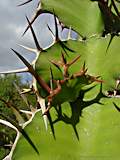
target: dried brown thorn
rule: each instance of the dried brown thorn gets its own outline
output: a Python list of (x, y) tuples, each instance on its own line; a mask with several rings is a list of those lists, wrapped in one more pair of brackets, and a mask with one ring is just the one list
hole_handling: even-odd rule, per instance
[(71, 62), (67, 63), (68, 66), (70, 66), (75, 63), (76, 63), (76, 62), (80, 57), (80, 55), (78, 55), (78, 56), (74, 58)]
[(90, 76), (90, 80), (93, 82), (98, 82), (103, 83), (104, 81), (97, 78), (100, 78), (100, 76), (94, 77), (95, 76)]
[(48, 99), (51, 98), (52, 98), (59, 93), (60, 93), (61, 89), (61, 85), (59, 80), (55, 81), (54, 79), (54, 83), (55, 82), (57, 86), (56, 89), (52, 89), (50, 92), (50, 96), (49, 94)]
[(72, 75), (72, 79), (73, 78), (79, 77), (85, 75), (88, 69), (86, 69), (82, 70), (84, 69), (81, 70), (78, 72)]
[[(68, 78), (69, 76), (68, 70), (70, 66), (74, 64), (75, 62), (76, 64), (76, 62), (80, 57), (80, 55), (79, 55), (72, 60), (73, 61), (67, 62), (67, 61), (64, 55), (64, 53), (61, 53), (61, 61), (55, 62), (57, 61), (51, 61), (53, 60), (49, 61), (54, 65), (61, 71), (61, 68), (59, 67), (63, 67), (63, 73), (64, 79)], [(83, 65), (83, 69), (79, 72), (82, 72), (79, 74), (81, 74), (87, 71)]]
[(32, 65), (19, 53), (16, 51), (12, 49), (12, 50), (21, 60), (27, 67), (30, 74), (31, 73), (33, 75), (39, 84), (41, 86), (49, 93), (51, 89), (50, 88), (47, 84), (37, 73), (34, 69)]
[(53, 99), (56, 95), (60, 93), (61, 89), (61, 85), (59, 80), (55, 81), (54, 79), (54, 84), (55, 82), (57, 86), (56, 89), (51, 89), (50, 94), (47, 98), (48, 100), (48, 106), (45, 111), (43, 115), (46, 115), (51, 107), (51, 102), (52, 104)]

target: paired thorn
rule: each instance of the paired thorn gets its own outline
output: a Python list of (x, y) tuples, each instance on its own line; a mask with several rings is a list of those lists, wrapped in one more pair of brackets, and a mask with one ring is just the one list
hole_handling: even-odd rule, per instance
[(66, 46), (65, 43), (60, 40), (59, 35), (59, 31), (57, 22), (57, 18), (54, 11), (53, 9), (54, 22), (55, 24), (55, 35), (52, 30), (49, 26), (48, 24), (47, 26), (52, 35), (55, 39), (55, 43), (59, 43), (62, 48), (67, 55), (66, 49), (67, 50), (71, 52), (75, 52), (75, 51)]
[[(102, 37), (104, 37), (108, 34), (112, 35), (111, 36), (109, 43), (106, 49), (106, 53), (107, 52), (110, 46), (112, 41), (115, 36), (119, 36), (120, 28), (119, 26), (120, 22), (120, 13), (115, 3), (115, 0), (111, 0), (110, 5), (109, 4), (109, 0), (90, 0), (93, 1), (97, 1), (98, 3), (98, 5), (103, 16), (104, 26), (105, 31), (103, 33)], [(113, 6), (114, 12), (112, 9)]]
[[(42, 51), (43, 50), (40, 46), (38, 42), (37, 38), (33, 29), (32, 26), (33, 23), (40, 14), (46, 12), (42, 10), (41, 7), (41, 2), (39, 2), (38, 5), (36, 12), (31, 21), (30, 22), (28, 18), (26, 15), (27, 22), (28, 20), (28, 25), (24, 32), (22, 36), (24, 36), (28, 29), (30, 28), (31, 29), (32, 35), (34, 39), (36, 47), (37, 47), (38, 51)], [(56, 44), (58, 42), (66, 54), (67, 54), (66, 50), (70, 51), (71, 52), (75, 52), (75, 51), (71, 49), (64, 44), (64, 42), (62, 42), (59, 38), (59, 30), (58, 32), (59, 28), (58, 30), (57, 18), (53, 10), (54, 21), (55, 25), (55, 35), (52, 30), (49, 26), (48, 24), (47, 26), (49, 30), (52, 34), (54, 36)]]
[(51, 64), (52, 63), (61, 73), (62, 71), (60, 67), (60, 62), (56, 62), (56, 61), (49, 60)]
[(72, 61), (68, 63), (69, 66), (74, 65), (72, 64), (76, 63), (76, 60), (77, 62), (80, 58), (80, 55), (77, 56), (77, 57), (72, 60)]
[(43, 11), (41, 9), (41, 1), (39, 1), (38, 6), (36, 10), (35, 14), (30, 22), (30, 25), (28, 25), (25, 30), (23, 34), (23, 37), (29, 28), (31, 24), (32, 26), (33, 23), (37, 18)]
[(64, 71), (63, 75), (64, 73), (64, 78), (67, 78), (69, 75), (68, 71), (69, 67), (75, 63), (76, 63), (76, 60), (77, 62), (80, 57), (80, 55), (79, 55), (71, 61), (69, 62), (67, 62), (67, 61), (63, 53), (62, 52), (61, 65), (63, 68), (63, 73)]
[[(50, 62), (54, 65), (61, 71), (61, 67), (63, 67), (63, 75), (64, 79), (62, 80), (55, 80), (53, 79), (53, 75), (51, 67), (50, 66), (51, 80), (51, 90), (49, 96), (47, 97), (48, 101), (48, 104), (46, 109), (43, 115), (46, 115), (51, 107), (52, 101), (53, 103), (53, 98), (61, 92), (62, 86), (66, 81), (73, 79), (79, 76), (81, 76), (87, 72), (87, 69), (85, 69), (85, 62), (81, 71), (75, 75), (75, 73), (73, 76), (69, 76), (68, 70), (71, 65), (72, 65), (78, 61), (80, 57), (80, 55), (79, 55), (71, 61), (69, 62), (67, 62), (67, 60), (62, 52), (61, 57), (61, 61), (57, 62), (51, 61)], [(53, 82), (56, 86), (55, 90), (53, 87), (53, 86)]]
[(79, 77), (86, 74), (87, 70), (89, 69), (85, 67), (85, 61), (82, 68), (78, 73), (76, 73), (72, 76), (77, 77)]
[(41, 86), (49, 93), (50, 92), (50, 88), (46, 83), (35, 71), (33, 67), (23, 56), (13, 49), (12, 50), (21, 60), (27, 67), (29, 71), (35, 78), (39, 84)]
[(59, 39), (58, 28), (56, 16), (54, 10), (53, 11), (54, 20), (55, 26), (55, 36), (56, 42), (60, 40)]
[(63, 69), (63, 74), (64, 78), (67, 78), (69, 75), (68, 71), (69, 67), (75, 63), (76, 63), (76, 60), (77, 62), (80, 57), (80, 55), (79, 55), (71, 61), (69, 62), (68, 63), (63, 53), (61, 53), (61, 61), (57, 62), (53, 61), (49, 61), (55, 66), (62, 72), (61, 66)]
[(115, 0), (111, 0), (111, 4), (113, 5), (115, 11), (118, 16), (119, 18), (120, 16), (120, 12), (119, 12), (117, 7), (114, 1)]
[(49, 25), (47, 23), (47, 26), (52, 35), (55, 39), (55, 42), (59, 42), (60, 41), (59, 37), (58, 26), (57, 22), (57, 18), (54, 11), (53, 9), (54, 22), (55, 26), (55, 35)]
[(85, 75), (88, 69), (83, 69), (78, 72), (73, 74), (72, 77), (73, 78), (75, 78)]
[(53, 98), (60, 93), (62, 88), (61, 89), (61, 84), (59, 80), (55, 81), (54, 79), (54, 84), (55, 82), (57, 87), (55, 89), (51, 89), (50, 94), (47, 98), (48, 100), (48, 104), (46, 109), (43, 115), (46, 115), (50, 109), (51, 107), (52, 101), (53, 103)]
[(59, 41), (59, 43), (62, 48), (66, 54), (67, 55), (68, 55), (66, 51), (67, 50), (74, 53), (75, 51), (72, 49), (66, 46), (68, 45), (65, 45), (65, 42)]
[(35, 33), (29, 20), (27, 16), (26, 17), (27, 21), (29, 25), (29, 27), (31, 31), (35, 44), (38, 51), (42, 51), (43, 50), (40, 46)]
[(95, 76), (90, 76), (90, 80), (93, 82), (97, 82), (101, 83), (105, 82), (103, 80), (99, 79), (101, 76), (93, 77)]

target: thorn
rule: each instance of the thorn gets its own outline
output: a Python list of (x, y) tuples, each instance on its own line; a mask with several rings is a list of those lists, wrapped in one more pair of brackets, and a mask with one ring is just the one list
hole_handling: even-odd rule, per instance
[(87, 71), (87, 69), (82, 70), (84, 69), (81, 70), (77, 73), (73, 74), (72, 77), (73, 78), (79, 77), (85, 75), (85, 74)]
[[(65, 42), (59, 41), (59, 43), (67, 55), (68, 55), (66, 51), (67, 50), (74, 53), (75, 51), (72, 49), (68, 47), (63, 43)], [(65, 51), (65, 49), (66, 49), (66, 50)]]
[(50, 111), (51, 106), (49, 105), (46, 109), (42, 115), (42, 116), (47, 115), (48, 115), (49, 109)]
[(63, 71), (60, 69), (60, 64), (54, 61), (49, 60), (55, 67), (59, 69), (60, 73), (61, 72)]
[(50, 65), (50, 77), (52, 81), (54, 79), (52, 69)]
[(52, 104), (53, 99), (56, 95), (60, 93), (61, 89), (61, 85), (59, 80), (53, 82), (57, 83), (55, 84), (58, 86), (54, 89), (50, 91), (50, 93), (47, 98), (48, 100), (48, 107), (47, 107), (45, 112), (43, 113), (46, 114), (47, 114), (51, 107), (51, 102)]
[(29, 102), (26, 96), (22, 94), (21, 95), (21, 90), (18, 85), (14, 82), (13, 83), (13, 84), (21, 97), (27, 106), (27, 107), (31, 107), (30, 106)]
[[(38, 6), (36, 10), (36, 12), (32, 19), (30, 23), (31, 26), (33, 23), (42, 12), (41, 7), (41, 0), (38, 4)], [(25, 30), (22, 36), (24, 36), (27, 31), (28, 30), (30, 26), (28, 25)]]
[(108, 50), (113, 39), (115, 35), (113, 34), (111, 34), (111, 37), (109, 43), (107, 47), (106, 52), (106, 54)]
[(6, 120), (12, 124), (13, 126), (17, 128), (17, 129), (24, 137), (33, 148), (39, 156), (39, 152), (35, 145), (31, 139), (26, 132), (26, 130), (25, 132), (23, 128), (22, 130), (22, 127), (17, 124), (14, 120), (7, 116), (6, 116), (2, 113), (0, 113), (0, 117), (1, 116)]
[(85, 69), (85, 64), (86, 66), (85, 62), (85, 60), (82, 68), (84, 71)]
[(116, 85), (115, 87), (117, 90), (120, 84), (120, 79), (119, 79), (117, 80), (116, 81)]
[(50, 125), (51, 129), (54, 139), (56, 139), (55, 135), (55, 131), (53, 123), (52, 118), (49, 111), (48, 112), (47, 114)]
[(17, 4), (18, 8), (20, 6), (22, 6), (30, 2), (32, 2), (32, 0), (29, 0), (25, 2), (18, 5)]
[(21, 94), (24, 94), (29, 93), (33, 90), (30, 88), (29, 89), (23, 88), (21, 92)]
[(100, 91), (98, 92), (102, 93), (102, 87), (103, 87), (101, 82), (100, 87)]
[(50, 87), (52, 91), (53, 89), (53, 74), (51, 66), (50, 68)]
[(11, 48), (11, 49), (21, 60), (28, 68), (30, 73), (33, 75), (35, 74), (34, 71), (33, 67), (31, 66), (25, 58), (16, 51), (15, 50)]
[(68, 54), (66, 50), (65, 49), (64, 45), (62, 43), (64, 42), (59, 41), (59, 43), (61, 47), (67, 56), (68, 56)]
[(31, 52), (35, 52), (36, 54), (36, 49), (30, 48), (26, 46), (18, 44), (16, 44), (23, 48)]
[(29, 20), (27, 16), (26, 17), (26, 18), (28, 22), (29, 26), (31, 30), (31, 31), (35, 44), (38, 51), (42, 51), (43, 50), (40, 46), (34, 31)]
[(120, 14), (117, 7), (116, 6), (114, 0), (111, 0), (111, 4), (112, 4), (114, 8), (116, 13), (120, 19)]
[(47, 26), (49, 30), (52, 34), (55, 39), (55, 36), (52, 30), (48, 24), (47, 25)]
[(71, 39), (71, 25), (68, 32), (68, 37), (67, 38), (68, 40)]
[(77, 56), (77, 57), (72, 60), (72, 61), (68, 63), (68, 66), (70, 66), (76, 62), (80, 57), (80, 55)]
[(61, 53), (62, 58), (61, 56), (62, 65), (68, 64), (67, 63), (67, 61), (64, 55), (64, 53)]
[(49, 87), (46, 83), (45, 81), (44, 83), (44, 81), (35, 71), (32, 65), (30, 64), (29, 63), (25, 58), (16, 51), (11, 48), (11, 49), (21, 60), (28, 68), (29, 72), (35, 77), (40, 86), (41, 86), (49, 93), (51, 89)]
[(59, 41), (58, 28), (57, 21), (54, 9), (53, 11), (54, 20), (55, 26), (55, 36), (56, 42)]
[(101, 77), (102, 76), (93, 77), (95, 76), (90, 76), (90, 80), (94, 82), (98, 82), (103, 83), (105, 81), (101, 80), (97, 79)]
[(116, 109), (120, 112), (120, 108), (113, 102), (114, 105)]

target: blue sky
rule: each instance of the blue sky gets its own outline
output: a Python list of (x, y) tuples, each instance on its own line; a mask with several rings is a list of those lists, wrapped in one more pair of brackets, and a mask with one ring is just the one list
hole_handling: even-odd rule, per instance
[[(37, 4), (38, 1), (36, 0), (22, 7), (17, 7), (18, 4), (23, 2), (25, 1), (11, 0), (2, 0), (0, 3), (0, 49), (0, 71), (3, 70), (11, 70), (16, 68), (23, 67), (23, 65), (19, 59), (14, 55), (10, 49), (11, 48), (13, 48), (17, 50), (21, 53), (30, 61), (34, 58), (35, 55), (33, 53), (29, 53), (25, 50), (21, 49), (17, 44), (20, 44), (32, 47), (35, 48), (34, 43), (29, 30), (26, 35), (23, 37), (21, 37), (27, 24), (25, 17), (26, 14), (30, 20), (36, 8)], [(37, 33), (40, 42), (42, 46), (44, 46), (51, 42), (51, 37), (50, 33), (48, 33), (47, 29), (48, 28), (42, 27), (48, 23), (52, 24), (51, 21), (52, 21), (49, 15), (45, 15), (47, 16), (42, 17), (44, 16), (39, 17), (39, 19), (40, 23), (36, 22), (38, 24), (37, 25), (33, 27), (38, 30)], [(45, 35), (47, 35), (48, 39), (47, 43)], [(41, 31), (41, 32), (38, 31), (42, 30)], [(42, 34), (43, 32), (44, 34), (44, 35)], [(41, 40), (42, 38), (42, 42)]]
[[(18, 51), (19, 52), (30, 62), (34, 59), (35, 55), (34, 53), (28, 52), (17, 45), (17, 44), (21, 44), (30, 47), (35, 48), (33, 39), (30, 31), (28, 31), (23, 38), (22, 35), (26, 27), (27, 23), (25, 16), (26, 14), (31, 20), (32, 15), (33, 15), (36, 8), (39, 0), (34, 0), (25, 6), (19, 7), (16, 6), (21, 3), (27, 1), (25, 0), (1, 0), (0, 5), (0, 72), (3, 71), (13, 70), (15, 69), (24, 68), (23, 64), (18, 58), (11, 50), (10, 48), (12, 48)], [(47, 27), (47, 23), (53, 31), (54, 33), (55, 28), (54, 23), (54, 19), (52, 15), (47, 14), (45, 15), (41, 15), (35, 22), (33, 26), (34, 28), (40, 43), (42, 47), (44, 47), (48, 45), (52, 42), (52, 37), (50, 32)], [(72, 35), (76, 36), (74, 33)], [(63, 31), (66, 32), (66, 30)]]

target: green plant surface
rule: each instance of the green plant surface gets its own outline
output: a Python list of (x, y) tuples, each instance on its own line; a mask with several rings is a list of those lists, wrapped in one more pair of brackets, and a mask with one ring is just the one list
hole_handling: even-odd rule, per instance
[[(72, 1), (64, 0), (42, 0), (42, 9), (46, 11), (54, 12), (61, 22), (70, 28), (70, 26), (82, 36), (86, 36), (86, 40), (82, 41), (76, 40), (77, 41), (70, 40), (62, 43), (76, 52), (71, 52), (67, 51), (66, 59), (69, 61), (80, 55), (80, 59), (69, 68), (70, 75), (80, 71), (85, 63), (88, 75), (96, 76), (100, 76), (103, 81), (102, 85), (95, 82), (89, 85), (88, 81), (81, 81), (77, 79), (72, 79), (69, 87), (67, 82), (63, 87), (61, 93), (57, 95), (53, 101), (53, 106), (50, 111), (50, 114), (52, 118), (52, 122), (49, 121), (48, 131), (45, 130), (43, 119), (41, 114), (37, 113), (32, 122), (25, 129), (26, 131), (39, 150), (40, 155), (38, 156), (27, 142), (26, 142), (22, 136), (19, 141), (13, 156), (13, 159), (18, 160), (36, 159), (57, 160), (61, 159), (65, 160), (69, 159), (74, 160), (90, 159), (94, 160), (98, 159), (109, 160), (113, 159), (117, 160), (120, 156), (119, 149), (120, 144), (119, 131), (119, 126), (120, 122), (119, 119), (120, 113), (116, 110), (115, 105), (119, 108), (120, 105), (119, 98), (106, 96), (107, 91), (116, 90), (116, 82), (119, 78), (120, 72), (120, 45), (119, 47), (120, 38), (115, 36), (107, 52), (106, 51), (108, 45), (111, 37), (107, 34), (106, 38), (101, 37), (104, 27), (100, 10), (98, 6), (98, 2), (93, 2), (89, 0), (70, 0)], [(61, 57), (61, 53), (63, 51), (58, 40), (52, 47), (46, 50), (48, 52), (41, 52), (35, 65), (35, 70), (48, 84), (50, 81), (50, 65), (52, 69), (54, 79), (58, 80), (63, 78), (61, 72), (49, 61), (59, 61)], [(45, 90), (41, 87), (39, 90), (41, 96)], [(56, 139), (53, 138), (54, 135)]]
[[(74, 103), (74, 108), (70, 107), (69, 103), (64, 103), (62, 106), (62, 111), (61, 120), (54, 108), (52, 108), (50, 112), (52, 116), (53, 123), (57, 119), (59, 120), (54, 123), (54, 127), (56, 139), (53, 138), (52, 132), (49, 123), (48, 131), (45, 130), (43, 119), (41, 114), (37, 113), (37, 114), (31, 124), (26, 127), (26, 131), (32, 139), (35, 144), (39, 150), (39, 157), (31, 147), (26, 141), (23, 137), (21, 137), (16, 148), (13, 158), (13, 160), (24, 160), (31, 159), (35, 160), (39, 159), (52, 160), (52, 159), (57, 160), (63, 159), (64, 160), (68, 159), (73, 160), (73, 159), (77, 160), (82, 159), (113, 159), (117, 160), (120, 156), (119, 149), (120, 138), (119, 137), (119, 127), (120, 123), (119, 120), (120, 116), (118, 111), (114, 109), (113, 101), (119, 102), (119, 100), (115, 98), (101, 98), (100, 100), (101, 104), (94, 103), (94, 100), (90, 98), (89, 94), (86, 91), (86, 98), (78, 103)], [(99, 85), (92, 89), (99, 93), (100, 85)], [(80, 118), (81, 106), (85, 109), (82, 110), (82, 115)], [(77, 132), (75, 134), (75, 127)]]
[(57, 0), (58, 1), (54, 0), (50, 1), (51, 0), (42, 0), (42, 9), (48, 10), (52, 12), (53, 12), (53, 8), (56, 15), (57, 15), (61, 22), (62, 22), (67, 26), (69, 27), (70, 26), (76, 31), (84, 36), (91, 36), (92, 34), (99, 33), (103, 30), (102, 22), (99, 9), (96, 2), (94, 3), (89, 0), (83, 0), (85, 1), (79, 0), (81, 1), (75, 0), (68, 1), (62, 0), (63, 1)]
[[(106, 53), (106, 49), (110, 39), (110, 35), (106, 38), (92, 38), (85, 42), (74, 41), (70, 40), (65, 44), (75, 51), (75, 53), (74, 53), (67, 51), (69, 55), (68, 60), (70, 60), (76, 57), (79, 55), (81, 56), (79, 60), (72, 66), (71, 65), (70, 72), (71, 74), (80, 70), (84, 63), (85, 61), (86, 67), (87, 69), (88, 67), (88, 72), (90, 75), (99, 76), (103, 79), (104, 83), (103, 82), (103, 87), (104, 91), (110, 90), (115, 87), (116, 79), (119, 78), (120, 70), (120, 64), (119, 66), (120, 60), (120, 56), (119, 52), (120, 46), (119, 48), (120, 39), (119, 37), (115, 37), (112, 42), (110, 47), (108, 53)], [(36, 64), (36, 71), (48, 82), (50, 78), (49, 79), (50, 72), (49, 67), (52, 66), (54, 76), (56, 79), (61, 77), (60, 71), (53, 66), (50, 61), (50, 60), (54, 60), (56, 61), (60, 60), (61, 55), (61, 51), (63, 51), (63, 49), (58, 45), (60, 44), (55, 44), (54, 46), (48, 49), (46, 53), (43, 52), (39, 57)]]
[[(89, 0), (80, 1), (76, 0), (72, 1), (68, 1), (62, 0), (64, 1), (57, 0), (59, 1), (51, 0), (53, 1), (47, 0), (43, 0), (42, 3), (42, 9), (44, 10), (48, 10), (52, 12), (53, 12), (53, 8), (55, 13), (58, 16), (59, 20), (63, 22), (66, 26), (71, 27), (80, 34), (81, 34), (87, 38), (85, 42), (82, 43), (78, 41), (77, 41), (72, 42), (71, 40), (69, 45), (68, 43), (68, 47), (76, 51), (76, 53), (81, 55), (81, 60), (82, 58), (81, 64), (85, 62), (89, 72), (89, 74), (98, 75), (99, 75), (106, 81), (105, 85), (107, 90), (109, 87), (114, 88), (115, 83), (114, 80), (119, 77), (119, 72), (120, 68), (119, 66), (120, 60), (119, 55), (119, 45), (120, 41), (119, 37), (114, 37), (114, 38), (107, 53), (106, 54), (106, 50), (110, 40), (110, 35), (105, 38), (101, 38), (102, 33), (104, 29), (104, 24), (102, 23), (102, 19), (100, 10), (98, 6), (97, 2), (92, 2)], [(59, 47), (54, 47), (54, 46), (48, 50), (48, 54), (44, 55), (44, 59), (43, 60), (41, 55), (38, 60), (39, 65), (37, 65), (36, 69), (39, 70), (39, 66), (42, 71), (42, 62), (43, 64), (43, 68), (45, 67), (44, 62), (46, 63), (46, 59), (51, 59), (55, 60), (56, 56), (60, 55), (62, 48), (57, 45)], [(88, 38), (94, 34), (96, 34), (96, 36), (94, 37)], [(99, 34), (97, 33), (101, 33), (101, 35)], [(49, 61), (47, 64), (49, 65)], [(49, 71), (48, 68), (47, 71)]]

